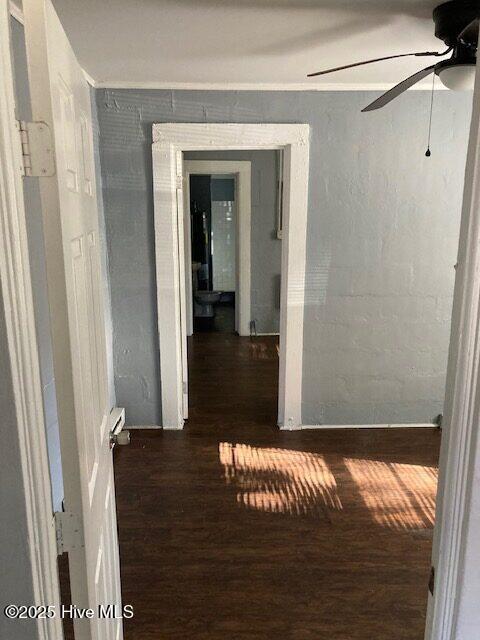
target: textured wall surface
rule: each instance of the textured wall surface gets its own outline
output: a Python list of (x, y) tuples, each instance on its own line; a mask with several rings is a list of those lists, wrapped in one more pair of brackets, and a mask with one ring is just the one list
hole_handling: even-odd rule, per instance
[(257, 333), (274, 333), (279, 331), (280, 301), (281, 243), (276, 237), (277, 225), (276, 195), (277, 185), (276, 151), (231, 151), (209, 152), (185, 152), (185, 159), (198, 160), (204, 159), (215, 160), (225, 160), (250, 161), (252, 165), (251, 188), (252, 192), (251, 213), (251, 319), (255, 320)]
[(304, 344), (303, 423), (343, 423), (424, 422), (442, 411), (454, 273), (471, 100), (471, 95), (440, 90), (435, 97), (431, 158), (424, 157), (428, 118), (429, 94), (422, 91), (410, 91), (383, 110), (362, 114), (359, 110), (377, 95), (371, 92), (236, 92), (134, 90), (96, 90), (101, 159), (110, 266), (114, 333), (115, 385), (119, 403), (126, 407), (130, 423), (156, 424), (161, 418), (155, 295), (151, 144), (151, 125), (156, 122), (277, 122), (308, 123), (311, 127), (311, 147)]
[[(47, 295), (47, 286), (43, 230), (40, 195), (37, 178), (29, 178), (23, 181), (32, 284), (37, 338), (39, 351), (44, 409), (52, 490), (52, 497), (54, 508), (60, 511), (63, 498), (63, 487), (58, 419), (57, 412), (49, 311)], [(24, 120), (31, 120), (31, 110), (24, 33), (23, 26), (12, 17), (11, 21), (17, 109), (18, 117)]]

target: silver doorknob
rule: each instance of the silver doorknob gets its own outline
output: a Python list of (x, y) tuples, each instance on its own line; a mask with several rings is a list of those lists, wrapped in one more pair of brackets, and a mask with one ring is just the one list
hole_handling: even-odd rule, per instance
[(112, 449), (116, 445), (128, 445), (130, 442), (130, 430), (122, 430), (117, 433), (112, 433), (110, 436), (110, 445)]

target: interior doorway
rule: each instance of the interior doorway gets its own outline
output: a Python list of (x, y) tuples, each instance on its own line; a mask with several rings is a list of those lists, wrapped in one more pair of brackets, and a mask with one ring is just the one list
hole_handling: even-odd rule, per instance
[(177, 123), (153, 125), (153, 161), (156, 264), (162, 407), (162, 425), (164, 429), (181, 429), (188, 414), (187, 316), (186, 311), (186, 289), (184, 227), (185, 178), (183, 165), (185, 152), (196, 151), (256, 150), (282, 150), (283, 191), (281, 268), (278, 417), (277, 422), (280, 428), (295, 429), (302, 425), (303, 330), (304, 312), (306, 240), (308, 194), (309, 126), (286, 124), (220, 124)]
[[(275, 426), (278, 400), (279, 325), (280, 313), (281, 240), (278, 227), (280, 200), (279, 150), (236, 151), (188, 152), (184, 154), (184, 226), (185, 298), (187, 331), (188, 405), (189, 428), (196, 429), (203, 419), (213, 418), (216, 410), (219, 418), (225, 416), (224, 397), (228, 398), (237, 415), (252, 424), (258, 422), (258, 396), (262, 397), (262, 421)], [(258, 384), (260, 377), (263, 382), (261, 391)]]
[(184, 159), (184, 241), (186, 332), (189, 337), (195, 331), (224, 330), (228, 332), (235, 332), (242, 336), (250, 336), (251, 306), (251, 203), (252, 199), (251, 178), (252, 170), (250, 160), (211, 160), (206, 158), (201, 160)]
[(190, 200), (187, 204), (190, 208), (190, 246), (192, 257), (192, 298), (190, 302), (193, 309), (193, 328), (195, 332), (235, 333), (236, 289), (236, 224), (238, 217), (235, 194), (235, 174), (227, 174), (216, 176), (191, 174), (189, 183)]

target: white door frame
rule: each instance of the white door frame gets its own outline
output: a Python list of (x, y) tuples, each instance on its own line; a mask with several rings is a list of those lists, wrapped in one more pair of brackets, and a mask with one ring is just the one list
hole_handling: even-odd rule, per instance
[[(475, 444), (479, 436), (480, 404), (480, 134), (480, 66), (477, 65), (471, 124), (466, 169), (453, 308), (447, 380), (444, 425), (440, 458), (440, 469), (432, 559), (435, 575), (434, 597), (429, 594), (425, 640), (449, 640), (478, 637), (478, 626), (480, 619), (478, 612), (479, 592), (478, 582), (469, 585), (464, 564), (464, 555), (469, 537), (480, 539), (480, 519), (479, 506), (480, 486), (478, 473), (480, 450)], [(462, 599), (467, 601), (467, 609), (477, 612), (475, 621), (459, 621), (459, 607)], [(463, 623), (463, 630), (471, 624), (472, 635), (459, 634), (459, 622)], [(476, 505), (476, 513), (470, 512)]]
[(241, 337), (250, 335), (251, 277), (251, 161), (207, 160), (184, 160), (184, 195), (185, 281), (185, 288), (187, 323), (186, 335), (191, 336), (193, 332), (193, 319), (191, 258), (190, 175), (202, 175), (234, 174), (235, 180), (236, 250), (236, 284), (235, 307), (235, 329)]
[[(18, 133), (16, 129), (13, 70), (10, 46), (8, 1), (2, 0), (0, 4), (0, 64), (2, 84), (0, 95), (0, 282), (5, 318), (15, 405), (16, 423), (24, 491), (28, 537), (25, 543), (31, 567), (33, 606), (52, 604), (58, 612), (60, 602), (55, 531), (52, 502), (38, 350), (36, 334), (22, 181), (20, 170), (22, 163)], [(58, 640), (64, 637), (61, 620), (58, 616), (36, 620), (36, 637), (46, 640)]]
[(181, 306), (181, 281), (179, 237), (183, 237), (183, 151), (226, 150), (284, 149), (284, 226), (282, 247), (278, 424), (280, 428), (293, 429), (301, 425), (304, 301), (309, 164), (309, 146), (310, 126), (303, 124), (240, 124), (168, 123), (153, 125), (153, 169), (156, 263), (162, 407), (162, 423), (164, 429), (182, 429), (184, 421), (182, 349)]

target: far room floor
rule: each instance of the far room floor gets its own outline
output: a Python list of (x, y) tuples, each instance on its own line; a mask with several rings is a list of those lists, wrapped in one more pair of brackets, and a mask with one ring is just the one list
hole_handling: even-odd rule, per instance
[(125, 622), (125, 640), (212, 640), (228, 638), (256, 640), (290, 639), (295, 640), (421, 640), (424, 633), (440, 433), (437, 429), (375, 429), (281, 432), (275, 427), (278, 371), (277, 337), (240, 338), (232, 334), (197, 333), (189, 340), (190, 418), (183, 432), (133, 431), (131, 447), (117, 448), (115, 464), (123, 594), (123, 602), (134, 605), (135, 619)]

